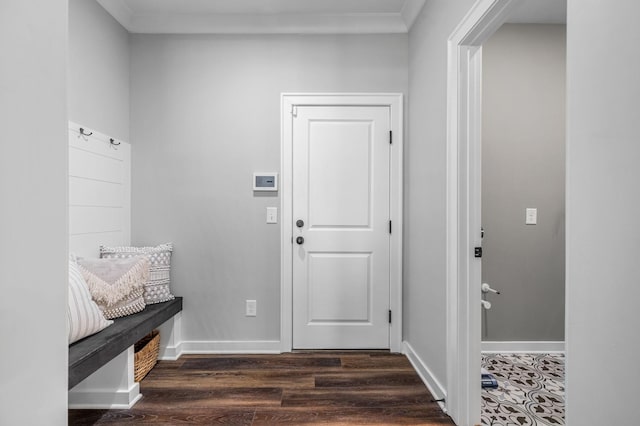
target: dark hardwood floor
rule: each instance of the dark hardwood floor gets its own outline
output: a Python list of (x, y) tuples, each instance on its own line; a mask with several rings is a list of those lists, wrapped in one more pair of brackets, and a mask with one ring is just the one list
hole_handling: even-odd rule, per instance
[(130, 410), (69, 410), (69, 425), (138, 424), (171, 425), (189, 424), (210, 425), (299, 425), (314, 424), (337, 425), (401, 425), (454, 425), (451, 419), (442, 412), (404, 355), (379, 351), (355, 352), (300, 352), (277, 355), (186, 355), (175, 361), (160, 361), (141, 383), (142, 399)]

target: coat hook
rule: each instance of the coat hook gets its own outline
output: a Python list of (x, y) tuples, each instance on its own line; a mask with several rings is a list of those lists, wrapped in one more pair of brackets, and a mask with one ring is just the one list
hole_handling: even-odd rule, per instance
[(85, 129), (81, 127), (79, 129), (81, 135), (86, 136), (90, 136), (94, 133), (93, 132), (85, 133)]
[(112, 138), (108, 139), (110, 140), (110, 144), (113, 146), (118, 146), (122, 143), (120, 142), (115, 143), (117, 142)]

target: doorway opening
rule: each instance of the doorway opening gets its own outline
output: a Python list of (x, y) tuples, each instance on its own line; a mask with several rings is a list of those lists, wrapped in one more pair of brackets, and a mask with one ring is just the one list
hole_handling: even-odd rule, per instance
[(482, 372), (495, 380), (483, 381), (482, 400), (482, 423), (499, 426), (513, 422), (564, 424), (564, 391), (565, 173), (566, 26), (562, 24), (532, 23), (506, 23), (484, 43), (482, 50), (482, 110), (481, 209), (483, 236), (482, 279), (483, 301), (482, 318)]
[(481, 408), (480, 400), (481, 340), (481, 259), (482, 255), (481, 212), (481, 126), (482, 46), (506, 21), (515, 9), (522, 4), (524, 0), (479, 0), (455, 29), (448, 41), (448, 97), (447, 166), (447, 207), (446, 246), (447, 260), (446, 268), (447, 280), (447, 411), (457, 424), (464, 425), (480, 424)]

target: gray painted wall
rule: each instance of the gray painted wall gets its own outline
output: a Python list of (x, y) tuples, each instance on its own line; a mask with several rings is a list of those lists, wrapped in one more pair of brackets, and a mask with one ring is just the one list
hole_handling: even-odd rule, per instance
[(446, 387), (446, 346), (445, 217), (447, 82), (447, 39), (475, 1), (471, 0), (458, 1), (428, 0), (409, 34), (409, 125), (408, 130), (409, 140), (405, 150), (404, 295), (404, 336), (441, 384)]
[(640, 27), (636, 24), (640, 12), (640, 3), (634, 0), (605, 0), (593, 1), (569, 0), (567, 30), (568, 141), (567, 152), (567, 366), (566, 386), (568, 394), (566, 419), (569, 425), (629, 425), (638, 423), (637, 395), (640, 370), (638, 366), (640, 311), (638, 304), (640, 300), (640, 232), (637, 219), (640, 208), (640, 78), (640, 58), (637, 54), (640, 41)]
[[(172, 287), (176, 294), (184, 297), (183, 338), (188, 341), (253, 341), (280, 340), (280, 225), (266, 225), (266, 206), (280, 206), (280, 196), (255, 196), (251, 185), (252, 173), (258, 171), (280, 171), (280, 93), (288, 92), (407, 92), (407, 35), (355, 36), (214, 36), (132, 35), (132, 160), (134, 165), (132, 179), (132, 243), (137, 244), (155, 244), (171, 240), (176, 245), (172, 265)], [(245, 317), (245, 299), (256, 299), (258, 304), (256, 318)]]
[(68, 90), (69, 120), (94, 129), (117, 139), (129, 141), (129, 108), (130, 58), (129, 33), (108, 13), (95, 0), (69, 0), (69, 86)]
[(37, 0), (32, 1), (3, 1), (0, 6), (0, 49), (2, 56), (0, 70), (0, 121), (2, 148), (0, 155), (0, 197), (2, 204), (0, 211), (0, 285), (4, 299), (0, 309), (0, 340), (2, 347), (0, 367), (0, 425), (67, 425), (67, 336), (65, 311), (67, 304), (67, 119), (66, 115), (67, 55), (67, 0)]
[[(486, 299), (493, 303), (491, 310), (483, 310), (483, 339), (490, 341), (564, 341), (565, 241), (565, 156), (566, 38), (564, 25), (505, 24), (483, 47), (482, 222), (484, 229), (482, 271), (483, 281), (500, 290), (502, 295), (487, 294)], [(538, 225), (525, 225), (525, 210), (529, 207), (538, 208)]]

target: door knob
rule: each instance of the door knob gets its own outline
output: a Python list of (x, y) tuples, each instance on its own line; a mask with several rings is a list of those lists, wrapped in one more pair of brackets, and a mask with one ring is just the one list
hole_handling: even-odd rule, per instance
[(296, 239), (296, 243), (300, 245), (304, 243), (304, 238), (302, 236), (298, 236)]
[(296, 221), (296, 225), (298, 228), (302, 228), (304, 225), (304, 221), (300, 219)]

